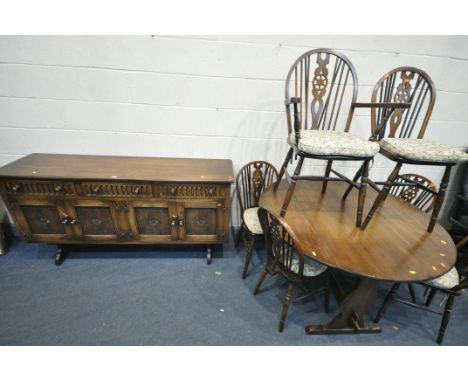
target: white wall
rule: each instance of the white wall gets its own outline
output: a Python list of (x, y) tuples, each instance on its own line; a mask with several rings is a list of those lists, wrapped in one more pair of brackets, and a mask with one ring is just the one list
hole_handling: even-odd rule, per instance
[[(361, 101), (369, 100), (371, 87), (384, 72), (400, 65), (416, 66), (428, 72), (435, 82), (438, 93), (433, 116), (426, 136), (455, 147), (466, 148), (468, 143), (468, 38), (444, 36), (394, 37), (310, 36), (141, 36), (135, 37), (65, 36), (35, 37), (2, 36), (0, 40), (0, 166), (32, 152), (221, 158), (232, 158), (236, 170), (249, 160), (265, 159), (279, 166), (286, 152), (286, 128), (283, 101), (283, 83), (290, 65), (302, 53), (315, 47), (328, 47), (343, 51), (354, 64), (359, 75)], [(369, 134), (369, 114), (367, 110), (358, 110), (351, 130), (367, 138)], [(388, 162), (379, 157), (371, 172), (371, 177), (382, 180), (389, 172)], [(439, 182), (441, 169), (413, 169)], [(323, 165), (315, 163), (307, 172), (323, 172)], [(355, 169), (343, 163), (345, 172), (351, 175)]]

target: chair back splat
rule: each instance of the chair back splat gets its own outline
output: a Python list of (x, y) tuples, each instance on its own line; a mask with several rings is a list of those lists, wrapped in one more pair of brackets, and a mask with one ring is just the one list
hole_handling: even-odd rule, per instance
[(402, 174), (397, 177), (394, 185), (390, 190), (390, 194), (400, 198), (412, 204), (425, 212), (429, 212), (433, 208), (435, 199), (434, 198), (437, 187), (431, 180), (421, 175), (413, 174)]
[[(371, 120), (372, 136), (378, 140), (385, 137), (396, 138), (409, 138), (417, 134), (416, 138), (420, 139), (424, 136), (434, 105), (436, 97), (436, 90), (434, 84), (429, 76), (425, 72), (420, 69), (406, 66), (395, 68), (381, 77), (374, 87), (371, 100), (373, 102), (382, 102), (409, 103), (410, 107), (406, 109), (400, 108), (394, 110), (390, 108), (371, 108)], [(383, 127), (378, 131), (382, 121), (390, 118)]]
[(246, 209), (259, 206), (258, 205), (260, 197), (264, 190), (277, 180), (278, 172), (274, 166), (267, 162), (263, 161), (253, 161), (242, 167), (236, 178), (236, 186), (239, 205), (242, 215)]
[[(345, 126), (344, 132), (349, 130), (352, 118), (352, 112), (351, 104), (356, 101), (358, 90), (358, 81), (356, 71), (349, 59), (340, 53), (329, 49), (316, 49), (305, 53), (296, 60), (289, 71), (286, 79), (285, 92), (285, 100), (289, 135), (293, 130), (290, 104), (292, 99), (299, 99), (298, 105), (300, 129), (312, 129), (335, 130), (338, 125)], [(338, 122), (340, 112), (344, 112), (347, 118), (346, 124)]]

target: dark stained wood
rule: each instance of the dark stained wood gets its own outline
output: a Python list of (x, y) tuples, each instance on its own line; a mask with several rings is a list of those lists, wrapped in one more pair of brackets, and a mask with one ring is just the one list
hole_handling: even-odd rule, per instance
[(116, 232), (111, 214), (110, 207), (81, 206), (75, 206), (75, 208), (78, 218), (79, 223), (84, 235), (114, 235)]
[[(455, 297), (460, 295), (463, 290), (468, 286), (468, 280), (464, 266), (464, 261), (463, 256), (458, 256), (455, 266), (459, 274), (459, 284), (450, 289), (436, 287), (430, 283), (426, 282), (420, 282), (420, 284), (430, 291), (426, 301), (418, 301), (412, 282), (407, 284), (411, 297), (411, 301), (396, 296), (396, 292), (400, 286), (400, 282), (395, 282), (386, 297), (374, 320), (375, 324), (379, 322), (393, 300), (424, 311), (442, 315), (442, 319), (437, 339), (437, 344), (442, 344), (446, 329), (449, 321), (453, 306)], [(412, 174), (399, 175), (399, 180), (410, 183), (403, 183), (393, 186), (390, 192), (394, 195), (400, 198), (422, 210), (428, 213), (434, 206), (434, 194), (435, 186), (430, 179), (420, 175)], [(443, 312), (431, 308), (431, 304), (437, 292), (445, 296), (446, 300), (445, 306)], [(458, 250), (463, 244), (464, 238), (455, 246)], [(416, 181), (418, 185), (410, 184)]]
[(7, 251), (7, 245), (6, 247), (5, 236), (2, 227), (0, 223), (0, 256), (5, 255)]
[[(377, 82), (373, 90), (370, 105), (375, 105), (380, 103), (383, 107), (375, 108), (371, 107), (371, 116), (372, 136), (380, 140), (385, 136), (403, 138), (408, 138), (417, 133), (417, 138), (422, 139), (425, 133), (436, 99), (436, 91), (434, 83), (427, 73), (420, 69), (414, 67), (407, 66), (396, 68), (384, 74)], [(391, 103), (401, 103), (401, 107), (392, 106)]]
[[(121, 157), (33, 154), (0, 168), (0, 194), (23, 239), (29, 242), (43, 242), (55, 244), (149, 244), (160, 243), (183, 244), (193, 243), (208, 244), (225, 243), (228, 239), (230, 196), (230, 186), (233, 181), (232, 162), (228, 160)], [(58, 250), (57, 263), (62, 263), (64, 251)]]
[(111, 156), (70, 155), (50, 154), (32, 154), (27, 156), (0, 168), (0, 178), (61, 179), (86, 179), (136, 181), (183, 182), (233, 182), (233, 176), (232, 161), (220, 159), (172, 158), (159, 158)]
[[(423, 281), (437, 277), (449, 271), (456, 259), (456, 248), (450, 236), (442, 226), (436, 224), (433, 233), (427, 233), (425, 229), (429, 219), (428, 215), (401, 199), (388, 195), (384, 206), (375, 213), (372, 224), (364, 231), (355, 227), (355, 213), (357, 206), (357, 190), (352, 190), (353, 196), (344, 203), (340, 200), (347, 186), (341, 182), (330, 182), (325, 195), (321, 195), (321, 184), (316, 182), (299, 181), (284, 220), (297, 237), (297, 244), (301, 252), (322, 263), (361, 276), (382, 280), (405, 281)], [(260, 206), (279, 214), (285, 195), (287, 184), (283, 181), (275, 194), (270, 187), (261, 197)], [(369, 189), (364, 209), (368, 210), (376, 194), (375, 190)]]
[[(288, 131), (288, 142), (292, 133), (294, 133), (295, 142), (291, 144), (292, 148), (288, 152), (281, 168), (274, 190), (275, 192), (284, 174), (290, 183), (281, 211), (281, 216), (285, 216), (297, 181), (302, 180), (323, 181), (322, 194), (326, 193), (328, 181), (346, 181), (350, 187), (359, 189), (359, 202), (357, 207), (356, 222), (357, 227), (361, 226), (363, 211), (362, 207), (366, 196), (367, 168), (372, 157), (367, 157), (348, 155), (331, 155), (317, 154), (300, 150), (299, 145), (302, 131), (307, 129), (350, 132), (358, 91), (358, 80), (356, 70), (348, 58), (341, 53), (330, 49), (322, 48), (308, 51), (300, 56), (292, 65), (286, 78), (285, 89), (285, 101)], [(358, 177), (352, 180), (332, 168), (333, 160), (354, 161), (363, 162), (363, 172), (365, 176), (360, 177), (361, 181), (357, 183)], [(325, 176), (300, 176), (304, 158), (327, 160)], [(295, 158), (299, 158), (292, 177), (287, 171), (287, 166), (294, 150)], [(338, 122), (342, 105), (347, 115), (346, 123)], [(337, 177), (329, 177), (330, 172)]]
[(168, 210), (167, 208), (155, 207), (137, 207), (135, 209), (136, 221), (140, 234), (147, 235), (170, 235), (170, 222)]
[[(260, 275), (253, 293), (255, 295), (258, 293), (267, 274), (274, 276), (279, 273), (283, 275), (289, 282), (280, 317), (279, 332), (283, 332), (294, 286), (300, 286), (304, 290), (303, 280), (311, 276), (304, 276), (305, 259), (303, 254), (297, 250), (296, 236), (285, 223), (283, 219), (265, 209), (260, 208), (258, 213), (261, 226), (264, 233), (266, 246), (267, 258), (264, 270)], [(325, 307), (327, 310), (328, 302), (328, 294), (326, 294)], [(315, 294), (319, 291), (315, 291)]]
[(236, 191), (242, 222), (238, 234), (237, 232), (236, 248), (241, 240), (243, 241), (245, 252), (244, 264), (242, 274), (242, 280), (246, 277), (249, 264), (250, 264), (256, 240), (263, 235), (257, 235), (249, 231), (243, 219), (244, 210), (258, 206), (259, 200), (261, 195), (272, 183), (276, 182), (278, 175), (277, 169), (271, 164), (265, 161), (254, 161), (246, 164), (240, 169), (236, 177)]
[[(426, 72), (414, 67), (407, 66), (396, 68), (386, 73), (377, 81), (372, 94), (371, 103), (367, 104), (361, 103), (361, 107), (371, 106), (371, 140), (380, 140), (386, 137), (408, 138), (415, 137), (421, 140), (424, 136), (433, 110), (436, 98), (436, 89), (432, 80)], [(362, 225), (362, 229), (366, 229), (372, 218), (374, 213), (385, 199), (390, 187), (392, 187), (402, 165), (409, 164), (432, 166), (445, 166), (445, 171), (434, 204), (431, 218), (427, 227), (427, 232), (432, 232), (443, 203), (450, 176), (450, 172), (454, 163), (449, 163), (423, 160), (419, 161), (410, 159), (388, 152), (381, 147), (380, 153), (397, 163), (381, 191), (381, 195), (376, 198), (370, 211)], [(391, 106), (396, 103), (400, 103), (402, 107)]]

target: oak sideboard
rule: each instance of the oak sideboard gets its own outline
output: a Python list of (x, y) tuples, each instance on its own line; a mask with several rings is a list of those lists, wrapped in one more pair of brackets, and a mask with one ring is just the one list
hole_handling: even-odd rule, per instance
[(27, 242), (42, 242), (58, 245), (55, 261), (58, 266), (62, 263), (71, 244), (180, 244), (195, 243), (208, 245), (206, 261), (211, 262), (211, 244), (219, 244), (228, 241), (231, 185), (233, 181), (232, 160), (100, 156), (43, 154), (31, 154), (0, 168), (0, 194), (23, 240)]

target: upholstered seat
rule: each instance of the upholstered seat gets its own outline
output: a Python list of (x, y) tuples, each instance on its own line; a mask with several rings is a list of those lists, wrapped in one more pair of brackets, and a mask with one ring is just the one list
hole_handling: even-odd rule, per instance
[(254, 234), (263, 234), (263, 232), (258, 216), (258, 207), (255, 207), (244, 210), (243, 219), (245, 224), (250, 232)]
[[(378, 153), (380, 148), (378, 143), (364, 140), (349, 133), (341, 132), (330, 130), (319, 130), (313, 129), (311, 130), (301, 130), (301, 137), (298, 145), (298, 149), (306, 153), (317, 155), (330, 155), (349, 156), (361, 158), (372, 157)], [(294, 132), (289, 135), (288, 143), (292, 145), (296, 143)]]
[(444, 275), (432, 280), (425, 282), (428, 284), (435, 287), (445, 289), (450, 289), (454, 287), (459, 284), (459, 275), (457, 270), (454, 266), (450, 271), (445, 274)]
[(439, 143), (428, 140), (407, 138), (385, 138), (380, 141), (381, 148), (392, 154), (397, 155), (406, 159), (422, 161), (455, 163), (461, 160), (468, 160), (468, 155), (461, 151)]
[[(310, 277), (317, 276), (324, 272), (328, 267), (324, 265), (307, 257), (304, 258), (304, 263), (303, 276)], [(299, 273), (300, 262), (299, 261), (299, 254), (296, 254), (292, 260), (291, 269), (294, 273)]]

